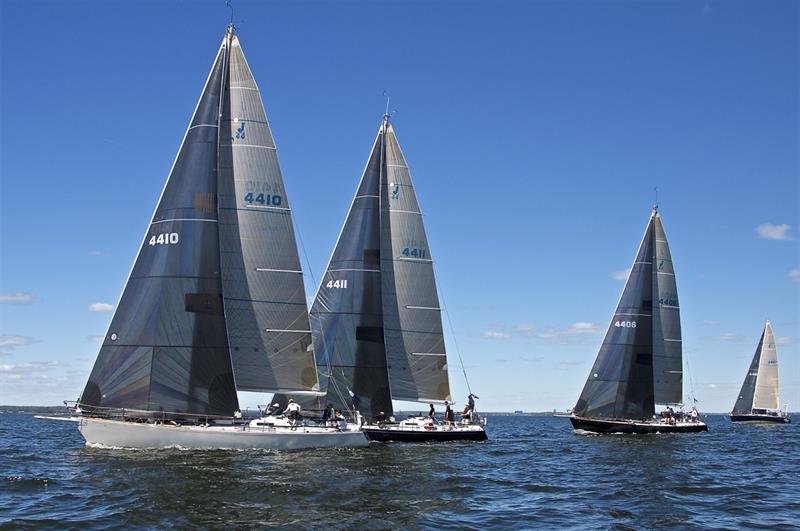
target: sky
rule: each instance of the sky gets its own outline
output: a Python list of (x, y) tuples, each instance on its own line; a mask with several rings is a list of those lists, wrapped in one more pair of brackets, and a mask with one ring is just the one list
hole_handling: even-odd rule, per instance
[[(491, 411), (566, 409), (574, 405), (598, 351), (655, 200), (655, 187), (675, 264), (682, 314), (686, 396), (693, 392), (704, 412), (730, 411), (767, 318), (772, 321), (778, 343), (783, 403), (800, 408), (800, 6), (794, 1), (480, 1), (262, 2), (234, 0), (239, 38), (264, 98), (305, 255), (306, 289), (311, 297), (330, 255), (376, 133), (388, 92), (396, 131), (412, 173), (424, 214), (441, 297), (453, 327), (445, 317), (452, 394), (459, 403), (468, 393), (456, 354), (460, 353), (480, 410)], [(0, 404), (52, 405), (79, 397), (230, 16), (222, 1), (157, 2), (0, 0)]]

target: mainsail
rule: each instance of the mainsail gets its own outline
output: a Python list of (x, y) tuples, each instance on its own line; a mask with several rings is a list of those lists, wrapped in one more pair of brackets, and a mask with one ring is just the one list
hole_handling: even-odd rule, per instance
[(418, 401), (442, 401), (450, 398), (442, 325), (431, 257), (419, 207), (409, 172), (388, 117), (384, 117), (353, 201), (313, 305), (311, 315), (317, 359), (326, 402), (345, 409), (355, 408), (369, 418), (379, 413), (392, 414), (392, 399)]
[(755, 410), (778, 410), (780, 407), (777, 351), (771, 324), (767, 321), (743, 384), (733, 409), (733, 414), (748, 414)]
[(413, 401), (438, 401), (451, 400), (441, 316), (434, 274), (432, 257), (428, 243), (420, 208), (407, 164), (402, 153), (392, 126), (387, 120), (385, 124), (385, 157), (381, 188), (381, 258), (384, 326), (384, 338), (392, 399)]
[[(238, 408), (234, 370), (239, 370), (245, 387), (312, 389), (316, 383), (305, 305), (297, 306), (303, 291), (289, 211), (274, 215), (282, 221), (265, 221), (247, 207), (249, 191), (255, 193), (253, 202), (261, 207), (259, 195), (271, 192), (269, 206), (288, 208), (272, 140), (257, 90), (244, 91), (256, 88), (231, 27), (221, 45), (147, 231), (89, 379), (79, 401), (83, 408), (104, 407), (191, 414), (230, 415)], [(267, 275), (261, 277), (262, 269), (291, 269), (295, 282), (282, 283)], [(232, 145), (247, 135), (252, 148)], [(290, 330), (291, 342), (273, 329)], [(233, 120), (250, 121), (247, 132)], [(269, 311), (260, 304), (269, 299)]]
[(648, 420), (654, 415), (656, 403), (680, 403), (682, 392), (680, 318), (674, 272), (665, 233), (657, 209), (654, 209), (645, 232), (623, 292), (595, 362), (574, 410), (576, 416), (617, 419)]
[(219, 194), (220, 244), (225, 312), (236, 386), (244, 391), (303, 391), (315, 388), (317, 382), (302, 274), (289, 204), (272, 135), (259, 92), (236, 36), (231, 37), (228, 81), (225, 85), (220, 130)]

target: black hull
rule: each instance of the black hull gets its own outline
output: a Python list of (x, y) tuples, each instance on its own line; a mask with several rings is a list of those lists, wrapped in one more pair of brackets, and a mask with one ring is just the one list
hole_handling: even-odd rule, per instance
[(425, 431), (417, 429), (413, 430), (389, 429), (376, 427), (364, 426), (363, 430), (370, 441), (387, 442), (441, 442), (464, 441), (483, 441), (488, 439), (485, 430), (447, 430)]
[(730, 414), (729, 417), (732, 422), (748, 422), (771, 423), (777, 423), (781, 424), (790, 423), (791, 421), (789, 417), (782, 416), (749, 414), (739, 415)]
[(707, 424), (700, 422), (692, 422), (672, 424), (625, 421), (593, 419), (571, 416), (570, 420), (575, 430), (580, 430), (602, 434), (617, 433), (642, 434), (669, 433), (694, 433), (707, 431)]

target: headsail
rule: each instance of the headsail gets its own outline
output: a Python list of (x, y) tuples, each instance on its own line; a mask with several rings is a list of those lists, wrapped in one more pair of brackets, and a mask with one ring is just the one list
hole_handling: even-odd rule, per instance
[(776, 410), (780, 408), (777, 354), (771, 323), (767, 321), (736, 402), (733, 409), (733, 414), (749, 414), (754, 409)]
[(236, 36), (231, 37), (229, 77), (225, 87), (220, 128), (219, 193), (220, 237), (224, 307), (236, 385), (240, 391), (306, 391), (318, 389), (302, 274), (289, 204), (273, 138), (258, 89)]
[(652, 324), (653, 262), (655, 239), (655, 210), (650, 219), (619, 302), (593, 367), (574, 409), (574, 415), (589, 417), (633, 419), (648, 419), (654, 414)]
[(220, 48), (172, 168), (95, 364), (79, 402), (86, 408), (96, 406), (202, 414), (230, 415), (238, 406), (231, 367), (222, 302), (217, 211), (217, 136), (219, 107), (227, 56), (227, 35)]
[(371, 417), (383, 410), (388, 416), (392, 413), (383, 337), (383, 320), (381, 292), (380, 245), (380, 178), (383, 159), (383, 126), (375, 140), (366, 166), (311, 310), (311, 319), (321, 383), (327, 394), (324, 400), (339, 409), (349, 410), (355, 406), (362, 414)]
[(400, 148), (393, 127), (386, 119), (385, 124), (385, 156), (381, 186), (381, 255), (384, 338), (392, 399), (412, 401), (451, 400), (450, 395), (443, 330), (431, 254), (419, 206), (409, 170)]

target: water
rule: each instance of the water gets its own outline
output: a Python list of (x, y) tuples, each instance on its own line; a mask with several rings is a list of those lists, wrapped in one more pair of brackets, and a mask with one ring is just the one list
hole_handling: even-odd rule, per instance
[(270, 526), (325, 528), (581, 528), (798, 528), (800, 524), (800, 451), (798, 426), (736, 426), (720, 415), (709, 417), (709, 433), (680, 435), (598, 436), (575, 435), (566, 419), (546, 417), (490, 417), (489, 442), (441, 444), (374, 444), (366, 449), (288, 452), (238, 451), (127, 451), (86, 448), (73, 423), (38, 421), (28, 415), (0, 414), (0, 525), (65, 527)]

